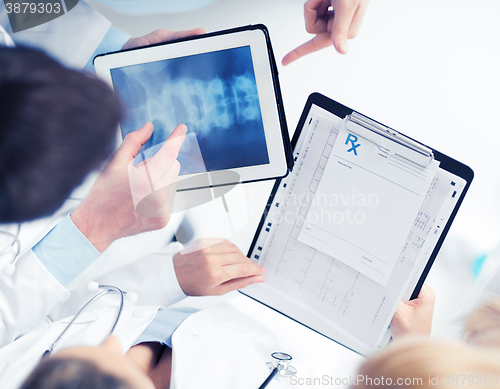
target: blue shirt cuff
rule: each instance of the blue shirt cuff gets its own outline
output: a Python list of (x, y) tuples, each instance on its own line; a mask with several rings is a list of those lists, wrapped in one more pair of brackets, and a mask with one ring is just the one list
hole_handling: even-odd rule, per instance
[(124, 44), (130, 39), (131, 35), (128, 34), (112, 26), (110, 28), (97, 48), (84, 68), (84, 70), (90, 72), (94, 72), (93, 60), (97, 55), (110, 52), (121, 50)]
[(157, 315), (136, 341), (134, 345), (144, 342), (158, 342), (166, 345), (172, 349), (172, 336), (175, 331), (182, 323), (188, 317), (192, 314), (197, 312), (197, 310), (185, 309), (161, 308), (157, 311)]
[(92, 263), (98, 258), (101, 254), (87, 239), (74, 224), (69, 215), (63, 219), (39, 242), (34, 246), (32, 250), (35, 255), (43, 265), (62, 285), (66, 286), (72, 281)]

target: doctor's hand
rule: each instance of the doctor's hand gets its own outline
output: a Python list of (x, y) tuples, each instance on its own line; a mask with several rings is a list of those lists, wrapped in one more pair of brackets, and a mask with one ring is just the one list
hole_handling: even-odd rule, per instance
[(174, 256), (173, 260), (175, 272), (180, 286), (186, 295), (194, 296), (221, 295), (234, 290), (243, 288), (250, 284), (264, 282), (263, 268), (255, 264), (248, 258), (233, 244), (227, 240), (213, 239), (203, 239), (195, 242), (186, 248), (196, 250), (183, 255), (179, 253)]
[(187, 128), (184, 124), (177, 126), (162, 147), (153, 157), (133, 166), (133, 162), (140, 150), (142, 145), (146, 143), (152, 135), (153, 127), (152, 123), (146, 123), (142, 128), (127, 135), (123, 142), (95, 181), (87, 196), (80, 205), (71, 215), (71, 219), (76, 226), (94, 246), (98, 251), (103, 252), (111, 243), (120, 238), (148, 231), (161, 229), (167, 225), (175, 196), (177, 179), (180, 169), (180, 163), (176, 160), (180, 148), (185, 138)]
[(158, 43), (170, 41), (187, 37), (197, 35), (201, 35), (207, 32), (202, 28), (196, 28), (196, 29), (184, 31), (172, 31), (160, 29), (148, 34), (141, 37), (133, 38), (129, 39), (125, 44), (122, 49), (129, 49), (153, 44)]
[(405, 335), (425, 335), (429, 336), (431, 332), (433, 311), (434, 309), (435, 293), (433, 289), (424, 284), (417, 298), (405, 303), (400, 303), (391, 322), (391, 329), (394, 340)]
[[(304, 15), (307, 33), (316, 34), (313, 39), (299, 46), (286, 55), (281, 62), (285, 66), (298, 59), (306, 55), (332, 45), (332, 44), (339, 53), (343, 54), (347, 53), (347, 39), (352, 39), (356, 37), (361, 26), (369, 1), (370, 0), (307, 0), (304, 6)], [(330, 5), (334, 10), (329, 10)]]

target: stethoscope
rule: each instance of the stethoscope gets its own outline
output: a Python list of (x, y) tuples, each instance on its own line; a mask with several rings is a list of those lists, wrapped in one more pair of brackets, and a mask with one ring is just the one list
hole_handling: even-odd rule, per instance
[(89, 282), (87, 285), (87, 289), (92, 292), (102, 289), (104, 289), (92, 298), (84, 305), (80, 309), (68, 324), (57, 338), (43, 354), (42, 358), (49, 357), (55, 347), (73, 324), (80, 314), (91, 304), (103, 296), (109, 293), (115, 293), (120, 295), (120, 305), (114, 322), (108, 335), (111, 336), (116, 327), (122, 313), (124, 304), (124, 297), (126, 294), (131, 302), (137, 301), (138, 296), (134, 293), (128, 292), (128, 293), (119, 288), (115, 286), (102, 284), (98, 284), (97, 282)]
[[(82, 312), (91, 304), (105, 295), (109, 293), (115, 293), (120, 295), (120, 305), (114, 322), (111, 328), (108, 336), (112, 334), (115, 329), (123, 311), (124, 301), (125, 294), (133, 302), (137, 301), (138, 296), (134, 293), (124, 291), (116, 286), (110, 285), (100, 284), (96, 282), (89, 282), (86, 287), (90, 292), (94, 292), (100, 289), (104, 289), (86, 303), (80, 309), (60, 334), (43, 354), (42, 359), (50, 356), (53, 350), (68, 331)], [(270, 355), (277, 362), (268, 362), (267, 365), (271, 371), (269, 375), (258, 389), (265, 389), (276, 375), (285, 376), (295, 375), (298, 371), (288, 363), (293, 359), (289, 354), (281, 352), (275, 352)], [(15, 234), (3, 231), (0, 232), (13, 240), (12, 244), (0, 251), (0, 257), (14, 249), (16, 246), (16, 251), (13, 259), (10, 264), (6, 265), (3, 270), (7, 276), (12, 276), (15, 270), (15, 266), (18, 260), (21, 244), (20, 246), (19, 234), (21, 225), (18, 225), (17, 230)]]
[[(103, 296), (109, 293), (115, 293), (120, 295), (120, 305), (114, 322), (109, 333), (110, 336), (115, 329), (122, 313), (124, 304), (125, 294), (131, 302), (137, 301), (138, 296), (134, 293), (124, 291), (116, 286), (101, 284), (92, 281), (87, 284), (87, 288), (90, 292), (94, 292), (100, 289), (104, 289), (83, 305), (57, 338), (43, 354), (42, 358), (49, 356), (62, 338), (68, 331), (82, 312), (91, 304)], [(7, 276), (12, 276), (15, 270), (15, 266), (19, 258), (20, 248), (21, 247), (19, 237), (21, 225), (17, 225), (17, 231), (14, 233), (4, 231), (0, 231), (0, 235), (2, 234), (8, 238), (12, 239), (12, 243), (5, 248), (0, 253), (0, 257), (15, 249), (14, 256), (10, 263), (5, 266), (3, 270)]]
[(271, 371), (269, 375), (259, 388), (260, 389), (265, 389), (272, 380), (276, 375), (285, 376), (295, 375), (297, 373), (297, 369), (288, 364), (293, 359), (289, 354), (281, 352), (275, 352), (270, 355), (277, 362), (268, 362), (267, 365)]

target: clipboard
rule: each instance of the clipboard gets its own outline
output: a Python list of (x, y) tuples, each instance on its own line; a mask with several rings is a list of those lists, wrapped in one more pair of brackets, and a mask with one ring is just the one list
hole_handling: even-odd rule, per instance
[[(342, 307), (347, 312), (355, 310), (354, 304), (365, 304), (367, 311), (373, 308), (372, 316), (363, 318), (363, 312), (356, 319), (361, 322), (360, 328), (354, 329), (347, 325), (348, 321), (341, 315), (323, 318), (327, 305), (322, 309), (319, 303), (307, 299), (305, 291), (301, 296), (301, 289), (293, 287), (286, 289), (287, 282), (282, 274), (271, 278), (271, 285), (266, 285), (270, 272), (266, 269), (266, 283), (248, 287), (240, 292), (299, 323), (356, 352), (365, 355), (385, 346), (390, 339), (390, 333), (387, 329), (399, 301), (416, 298), (430, 270), (473, 179), (473, 172), (468, 166), (393, 129), (386, 126), (318, 93), (313, 93), (308, 99), (292, 140), (293, 153), (295, 164), (291, 174), (287, 177), (276, 181), (249, 250), (248, 257), (266, 268), (266, 252), (271, 248), (276, 257), (278, 243), (287, 240), (288, 253), (284, 250), (281, 257), (293, 262), (298, 255), (308, 256), (310, 251), (298, 242), (293, 241), (296, 231), (273, 218), (280, 209), (287, 206), (285, 193), (291, 193), (293, 185), (298, 185), (295, 178), (307, 171), (304, 161), (303, 145), (312, 146), (311, 124), (314, 110), (321, 116), (335, 118), (338, 122), (342, 121), (349, 131), (379, 146), (380, 152), (406, 159), (418, 166), (426, 167), (433, 161), (439, 161), (439, 167), (433, 182), (435, 193), (440, 193), (444, 200), (433, 219), (421, 224), (419, 217), (424, 218), (425, 208), (415, 217), (416, 230), (425, 226), (426, 238), (418, 237), (421, 246), (412, 263), (409, 254), (405, 258), (408, 268), (412, 265), (412, 269), (397, 279), (400, 290), (390, 293), (393, 305), (390, 310), (382, 304), (391, 305), (381, 292), (382, 288), (363, 279), (365, 294), (372, 287), (377, 293), (365, 296), (366, 301), (372, 301), (371, 305), (353, 299), (363, 300), (361, 292), (351, 300), (351, 305), (344, 299)], [(378, 328), (374, 330), (370, 341), (360, 341), (351, 332), (363, 333), (378, 320)], [(404, 246), (401, 255), (417, 250), (414, 245), (416, 239), (410, 231), (407, 244), (412, 244), (411, 249)], [(286, 269), (292, 276), (304, 266), (297, 259), (297, 263), (290, 263)], [(341, 274), (354, 277), (356, 272), (344, 265)], [(437, 201), (437, 194), (432, 196), (430, 187), (425, 201)], [(322, 260), (326, 265), (329, 261), (337, 266), (335, 259), (322, 255)], [(446, 188), (446, 196), (436, 189), (440, 180), (440, 187)], [(395, 284), (395, 275), (384, 289), (389, 289)], [(278, 232), (290, 228), (290, 234), (283, 236)], [(382, 302), (377, 312), (373, 305)], [(320, 280), (322, 275), (320, 270), (315, 276)], [(379, 301), (374, 297), (378, 292), (381, 297)], [(325, 292), (322, 298), (331, 298)], [(336, 299), (332, 306), (339, 307)], [(271, 273), (281, 267), (271, 268)]]
[[(347, 130), (371, 142), (376, 144), (381, 151), (389, 155), (398, 155), (403, 158), (411, 161), (423, 167), (427, 167), (434, 158), (433, 150), (416, 142), (402, 134), (386, 126), (380, 124), (354, 111), (346, 117), (347, 121)], [(393, 143), (394, 147), (387, 146), (388, 142)]]

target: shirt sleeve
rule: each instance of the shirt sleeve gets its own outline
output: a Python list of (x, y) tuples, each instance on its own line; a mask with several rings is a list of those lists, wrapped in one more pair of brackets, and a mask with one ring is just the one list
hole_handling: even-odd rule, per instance
[(120, 30), (115, 27), (111, 26), (104, 37), (99, 45), (90, 58), (85, 67), (84, 70), (90, 72), (94, 71), (93, 61), (96, 56), (100, 54), (121, 50), (124, 44), (130, 39), (131, 35), (128, 34)]
[(57, 281), (66, 286), (101, 255), (101, 254), (87, 239), (74, 224), (68, 215), (47, 234), (38, 244), (33, 247), (32, 251), (38, 259)]
[(144, 342), (158, 342), (166, 345), (172, 349), (172, 336), (175, 331), (187, 317), (196, 312), (198, 310), (167, 308), (160, 308), (157, 313), (154, 319), (139, 337), (134, 344), (135, 345)]

